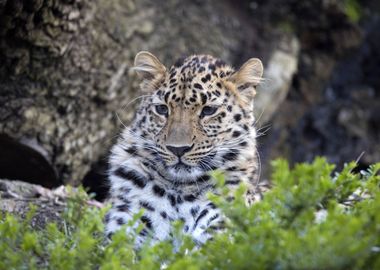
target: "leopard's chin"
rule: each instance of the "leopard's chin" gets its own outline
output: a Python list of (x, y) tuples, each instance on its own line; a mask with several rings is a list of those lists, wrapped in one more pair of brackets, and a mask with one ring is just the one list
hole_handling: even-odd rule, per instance
[(190, 166), (183, 163), (179, 163), (168, 167), (167, 173), (168, 173), (173, 181), (180, 182), (193, 182), (195, 181), (204, 174), (204, 171), (199, 168), (200, 167), (194, 166)]

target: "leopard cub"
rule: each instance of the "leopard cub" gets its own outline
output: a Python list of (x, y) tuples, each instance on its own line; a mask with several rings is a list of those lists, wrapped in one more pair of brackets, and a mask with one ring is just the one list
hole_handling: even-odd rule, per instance
[(143, 208), (144, 212), (139, 221), (128, 229), (127, 233), (136, 234), (135, 228), (141, 223), (145, 226), (136, 236), (136, 245), (140, 246), (148, 237), (154, 242), (169, 239), (171, 235), (171, 221), (182, 220), (184, 224), (183, 231), (191, 236), (196, 243), (202, 244), (211, 237), (210, 230), (220, 228), (223, 218), (219, 210), (206, 197), (206, 193), (214, 190), (214, 184), (209, 175), (210, 171), (217, 169), (224, 171), (226, 178), (225, 185), (233, 190), (243, 181), (248, 187), (246, 198), (248, 204), (257, 195), (255, 189), (258, 179), (258, 160), (256, 146), (256, 130), (254, 125), (253, 102), (256, 87), (261, 80), (263, 69), (261, 61), (255, 58), (250, 59), (237, 71), (222, 61), (207, 55), (195, 55), (180, 59), (168, 69), (150, 52), (141, 52), (136, 55), (134, 69), (141, 77), (141, 90), (148, 94), (142, 101), (132, 124), (124, 129), (117, 143), (112, 149), (109, 161), (110, 165), (109, 176), (112, 207), (106, 217), (106, 234), (111, 235)]

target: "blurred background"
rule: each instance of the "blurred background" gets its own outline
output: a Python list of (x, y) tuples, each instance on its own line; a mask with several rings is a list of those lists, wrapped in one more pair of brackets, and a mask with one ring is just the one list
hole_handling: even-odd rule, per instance
[(130, 70), (135, 53), (148, 49), (169, 67), (180, 56), (194, 54), (210, 54), (238, 67), (252, 56), (263, 60), (265, 82), (259, 87), (255, 104), (260, 136), (258, 140), (262, 164), (262, 178), (269, 178), (269, 161), (280, 156), (287, 159), (292, 163), (310, 161), (316, 156), (325, 156), (339, 168), (346, 162), (358, 159), (358, 169), (366, 168), (369, 164), (380, 161), (380, 0), (312, 0), (308, 1), (284, 0), (233, 1), (229, 0), (170, 0), (166, 1), (138, 0), (0, 0), (0, 179), (21, 180), (51, 188), (64, 184), (78, 185), (82, 183), (103, 198), (106, 190), (104, 182), (107, 156), (110, 147), (115, 141), (122, 122), (128, 123), (131, 119), (138, 101), (130, 102), (139, 95), (137, 78)]

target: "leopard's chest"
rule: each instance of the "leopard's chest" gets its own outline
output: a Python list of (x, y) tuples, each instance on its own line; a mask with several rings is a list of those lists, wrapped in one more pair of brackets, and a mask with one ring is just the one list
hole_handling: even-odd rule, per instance
[[(216, 224), (221, 220), (218, 209), (207, 199), (206, 192), (212, 190), (213, 186), (212, 180), (208, 177), (204, 178), (201, 182), (184, 181), (181, 183), (170, 181), (162, 176), (162, 172), (158, 171), (156, 167), (151, 165), (145, 166), (146, 162), (141, 161), (137, 156), (130, 157), (118, 158), (119, 162), (112, 163), (109, 173), (109, 177), (111, 185), (111, 193), (112, 207), (107, 216), (106, 223), (107, 223), (106, 230), (107, 234), (111, 234), (133, 221), (136, 214), (143, 212), (140, 218), (131, 227), (127, 227), (127, 232), (136, 236), (137, 246), (143, 243), (148, 237), (155, 241), (159, 241), (170, 239), (172, 230), (173, 222), (179, 220), (183, 222), (183, 231), (192, 236), (197, 243), (203, 243), (210, 237), (207, 228)], [(136, 229), (143, 225), (142, 231)]]
[[(119, 187), (113, 196), (113, 206), (110, 212), (107, 227), (110, 232), (116, 231), (119, 227), (127, 223), (134, 215), (143, 211), (142, 217), (139, 222), (145, 223), (145, 228), (138, 234), (138, 241), (142, 241), (147, 235), (151, 235), (153, 240), (160, 241), (170, 238), (173, 222), (178, 220), (183, 222), (183, 231), (192, 235), (199, 234), (199, 241), (202, 242), (208, 237), (202, 234), (207, 223), (210, 223), (205, 219), (215, 218), (217, 211), (204, 194), (200, 194), (196, 195), (187, 193), (182, 193), (175, 189), (170, 189), (160, 185), (160, 181), (151, 180), (143, 184), (135, 179), (135, 181), (120, 179), (123, 174), (115, 174), (110, 177), (114, 182), (119, 181)], [(124, 176), (131, 177), (127, 172)]]

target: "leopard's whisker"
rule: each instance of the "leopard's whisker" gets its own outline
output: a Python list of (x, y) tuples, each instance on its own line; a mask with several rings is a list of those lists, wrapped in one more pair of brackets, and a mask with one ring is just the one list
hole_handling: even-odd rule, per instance
[(144, 98), (148, 98), (152, 96), (153, 95), (142, 95), (137, 97), (136, 97), (129, 102), (121, 108), (123, 109), (121, 110), (125, 110), (126, 106), (127, 107), (134, 102), (140, 99)]

